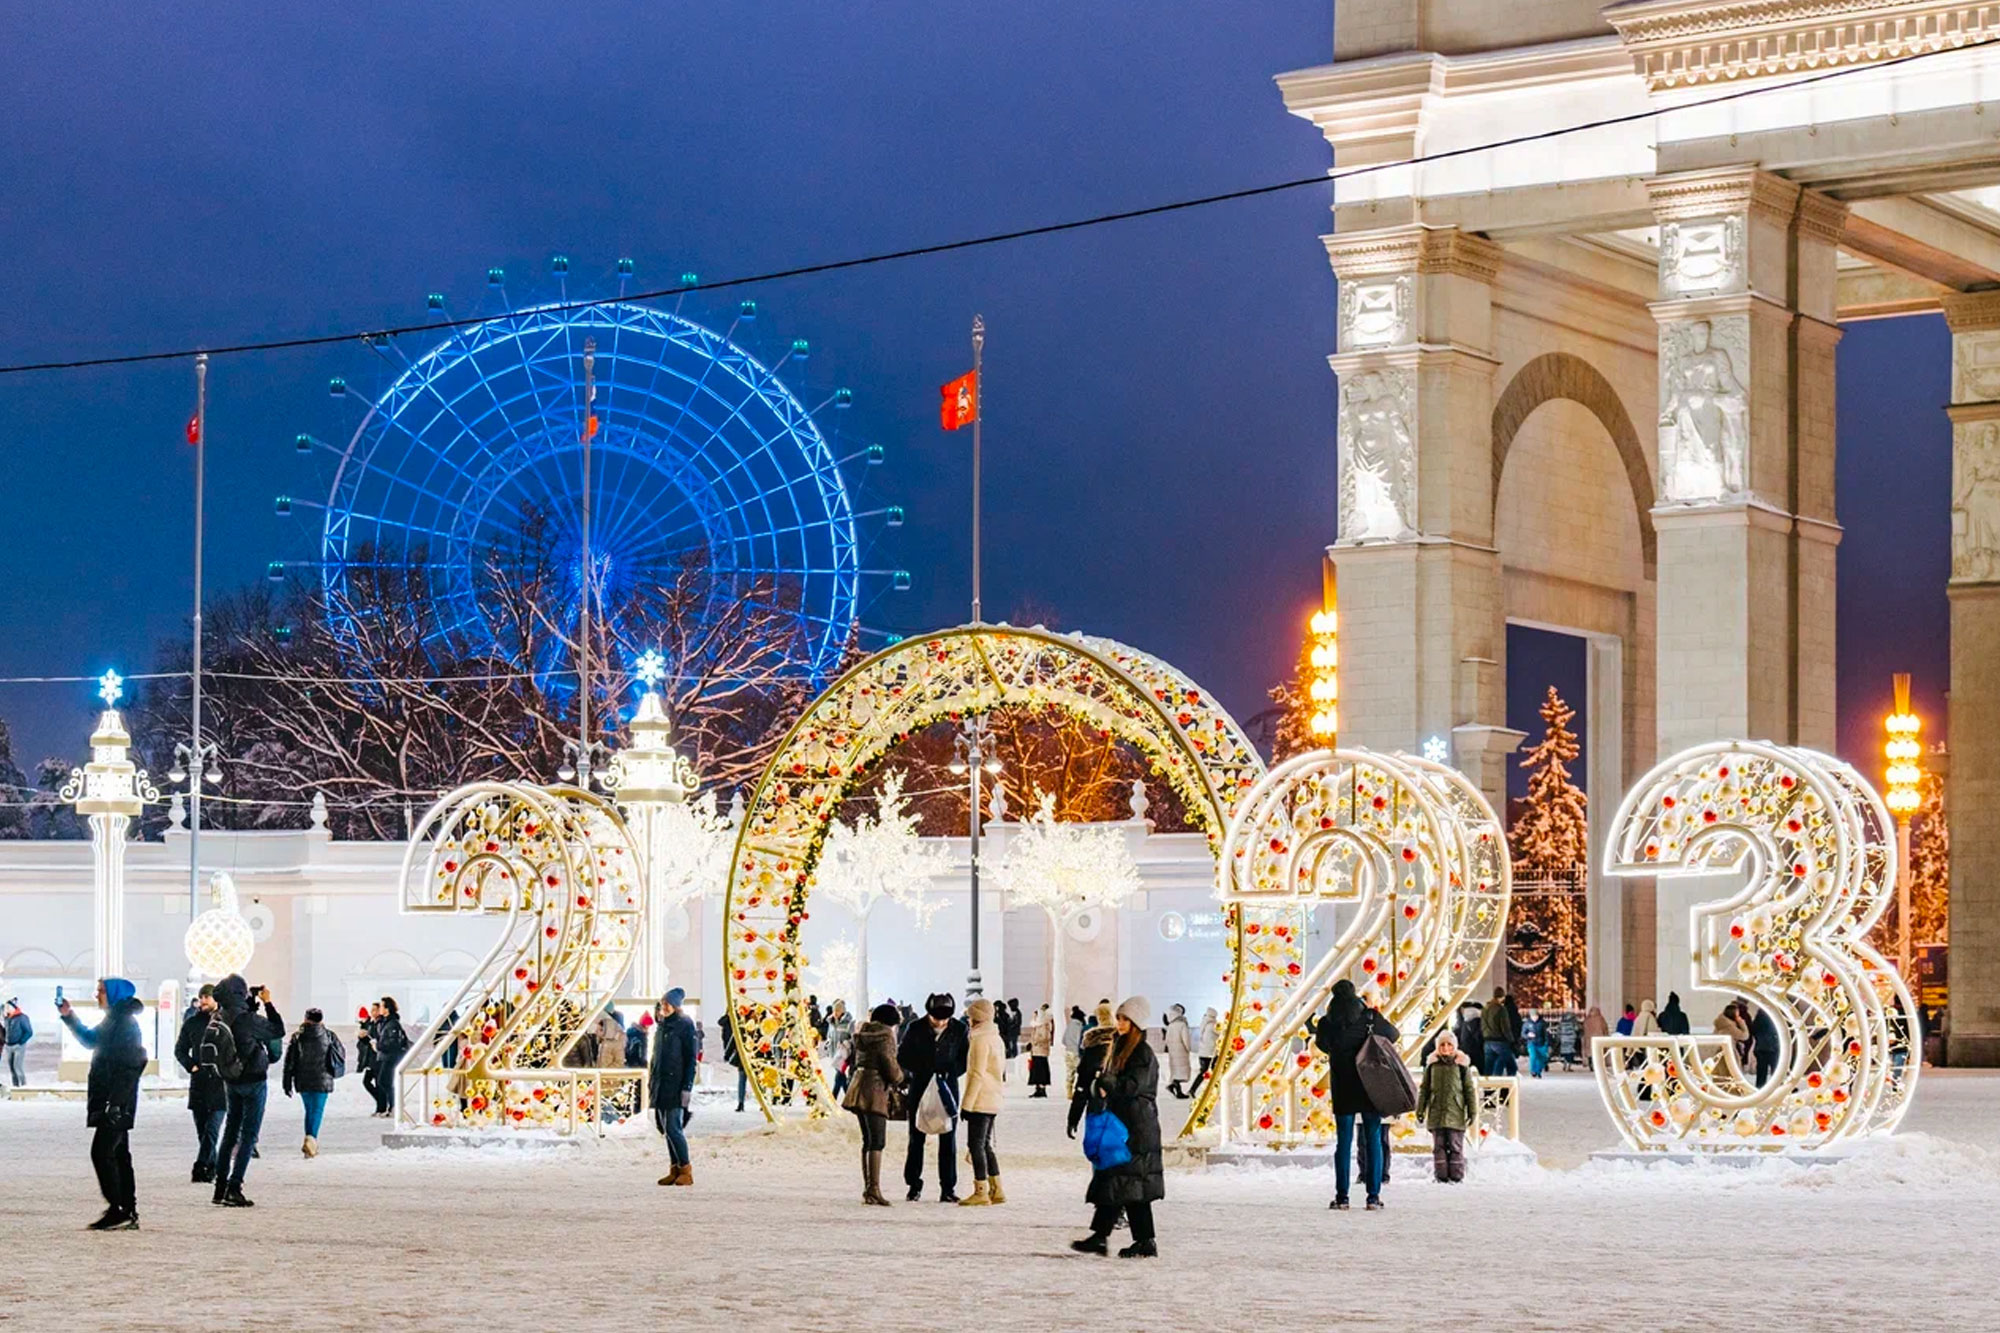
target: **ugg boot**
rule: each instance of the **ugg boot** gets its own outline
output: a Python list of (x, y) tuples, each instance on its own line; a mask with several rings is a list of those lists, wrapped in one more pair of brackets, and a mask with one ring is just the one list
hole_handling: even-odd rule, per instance
[(991, 1204), (997, 1205), (1006, 1203), (1006, 1199), (1002, 1189), (1001, 1179), (996, 1172), (988, 1181), (988, 1197)]
[(669, 1173), (657, 1182), (660, 1186), (690, 1186), (694, 1183), (690, 1164), (676, 1164), (671, 1167)]
[(958, 1200), (958, 1206), (988, 1206), (992, 1201), (989, 1192), (989, 1186), (987, 1180), (978, 1180), (975, 1184), (975, 1188), (971, 1196)]
[(302, 1155), (308, 1158), (316, 1157), (318, 1152), (316, 1140), (314, 1136), (309, 1135), (304, 1138), (302, 1145)]

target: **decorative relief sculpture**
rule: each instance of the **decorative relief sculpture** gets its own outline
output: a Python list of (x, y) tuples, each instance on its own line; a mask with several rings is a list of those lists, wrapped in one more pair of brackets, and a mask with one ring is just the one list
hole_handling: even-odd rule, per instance
[(1952, 515), (1952, 579), (1968, 581), (2000, 581), (2000, 421), (1986, 421), (1962, 428), (1956, 444)]
[(1954, 336), (1953, 398), (1954, 402), (1967, 402), (2000, 400), (2000, 331), (1960, 334)]
[(1367, 371), (1342, 382), (1339, 438), (1340, 452), (1339, 541), (1343, 544), (1403, 540), (1414, 536), (1416, 469), (1414, 433), (1411, 427), (1413, 380), (1406, 370)]
[(1690, 503), (1714, 500), (1744, 492), (1748, 449), (1748, 394), (1736, 368), (1747, 363), (1747, 325), (1739, 318), (1719, 322), (1699, 321), (1667, 328), (1662, 338), (1659, 438), (1663, 498), (1669, 502)]
[(1408, 332), (1412, 290), (1411, 279), (1408, 274), (1385, 280), (1343, 282), (1340, 287), (1339, 342), (1342, 349), (1351, 351), (1394, 346), (1410, 341)]
[(1743, 219), (1737, 216), (1722, 218), (1667, 222), (1660, 230), (1660, 273), (1662, 297), (1673, 297), (1714, 293), (1742, 288)]

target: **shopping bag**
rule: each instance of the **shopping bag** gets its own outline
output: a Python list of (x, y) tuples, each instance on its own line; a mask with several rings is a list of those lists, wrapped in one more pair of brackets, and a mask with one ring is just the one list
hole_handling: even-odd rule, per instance
[(915, 1128), (921, 1133), (935, 1135), (950, 1133), (955, 1126), (955, 1118), (941, 1089), (940, 1081), (934, 1078), (929, 1082), (919, 1103), (915, 1117)]
[(1084, 1154), (1097, 1170), (1110, 1170), (1132, 1161), (1127, 1129), (1122, 1120), (1110, 1111), (1092, 1112), (1086, 1116), (1082, 1141)]

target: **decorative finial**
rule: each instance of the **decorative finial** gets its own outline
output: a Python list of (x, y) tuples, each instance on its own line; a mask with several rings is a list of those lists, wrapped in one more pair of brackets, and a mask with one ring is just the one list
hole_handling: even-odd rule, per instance
[(667, 675), (665, 659), (656, 649), (648, 649), (638, 657), (634, 665), (634, 675), (642, 684), (644, 688), (650, 689)]
[(115, 707), (122, 694), (123, 678), (113, 669), (109, 669), (99, 679), (99, 694), (108, 707)]

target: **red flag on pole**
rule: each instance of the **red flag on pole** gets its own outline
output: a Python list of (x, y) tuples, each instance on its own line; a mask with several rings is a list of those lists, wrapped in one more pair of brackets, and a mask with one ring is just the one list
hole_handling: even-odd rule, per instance
[(978, 370), (973, 370), (942, 386), (940, 415), (942, 428), (947, 431), (953, 431), (977, 421), (979, 416), (979, 395)]
[(200, 444), (201, 423), (199, 411), (189, 417), (185, 429), (185, 436), (188, 444), (192, 446)]

